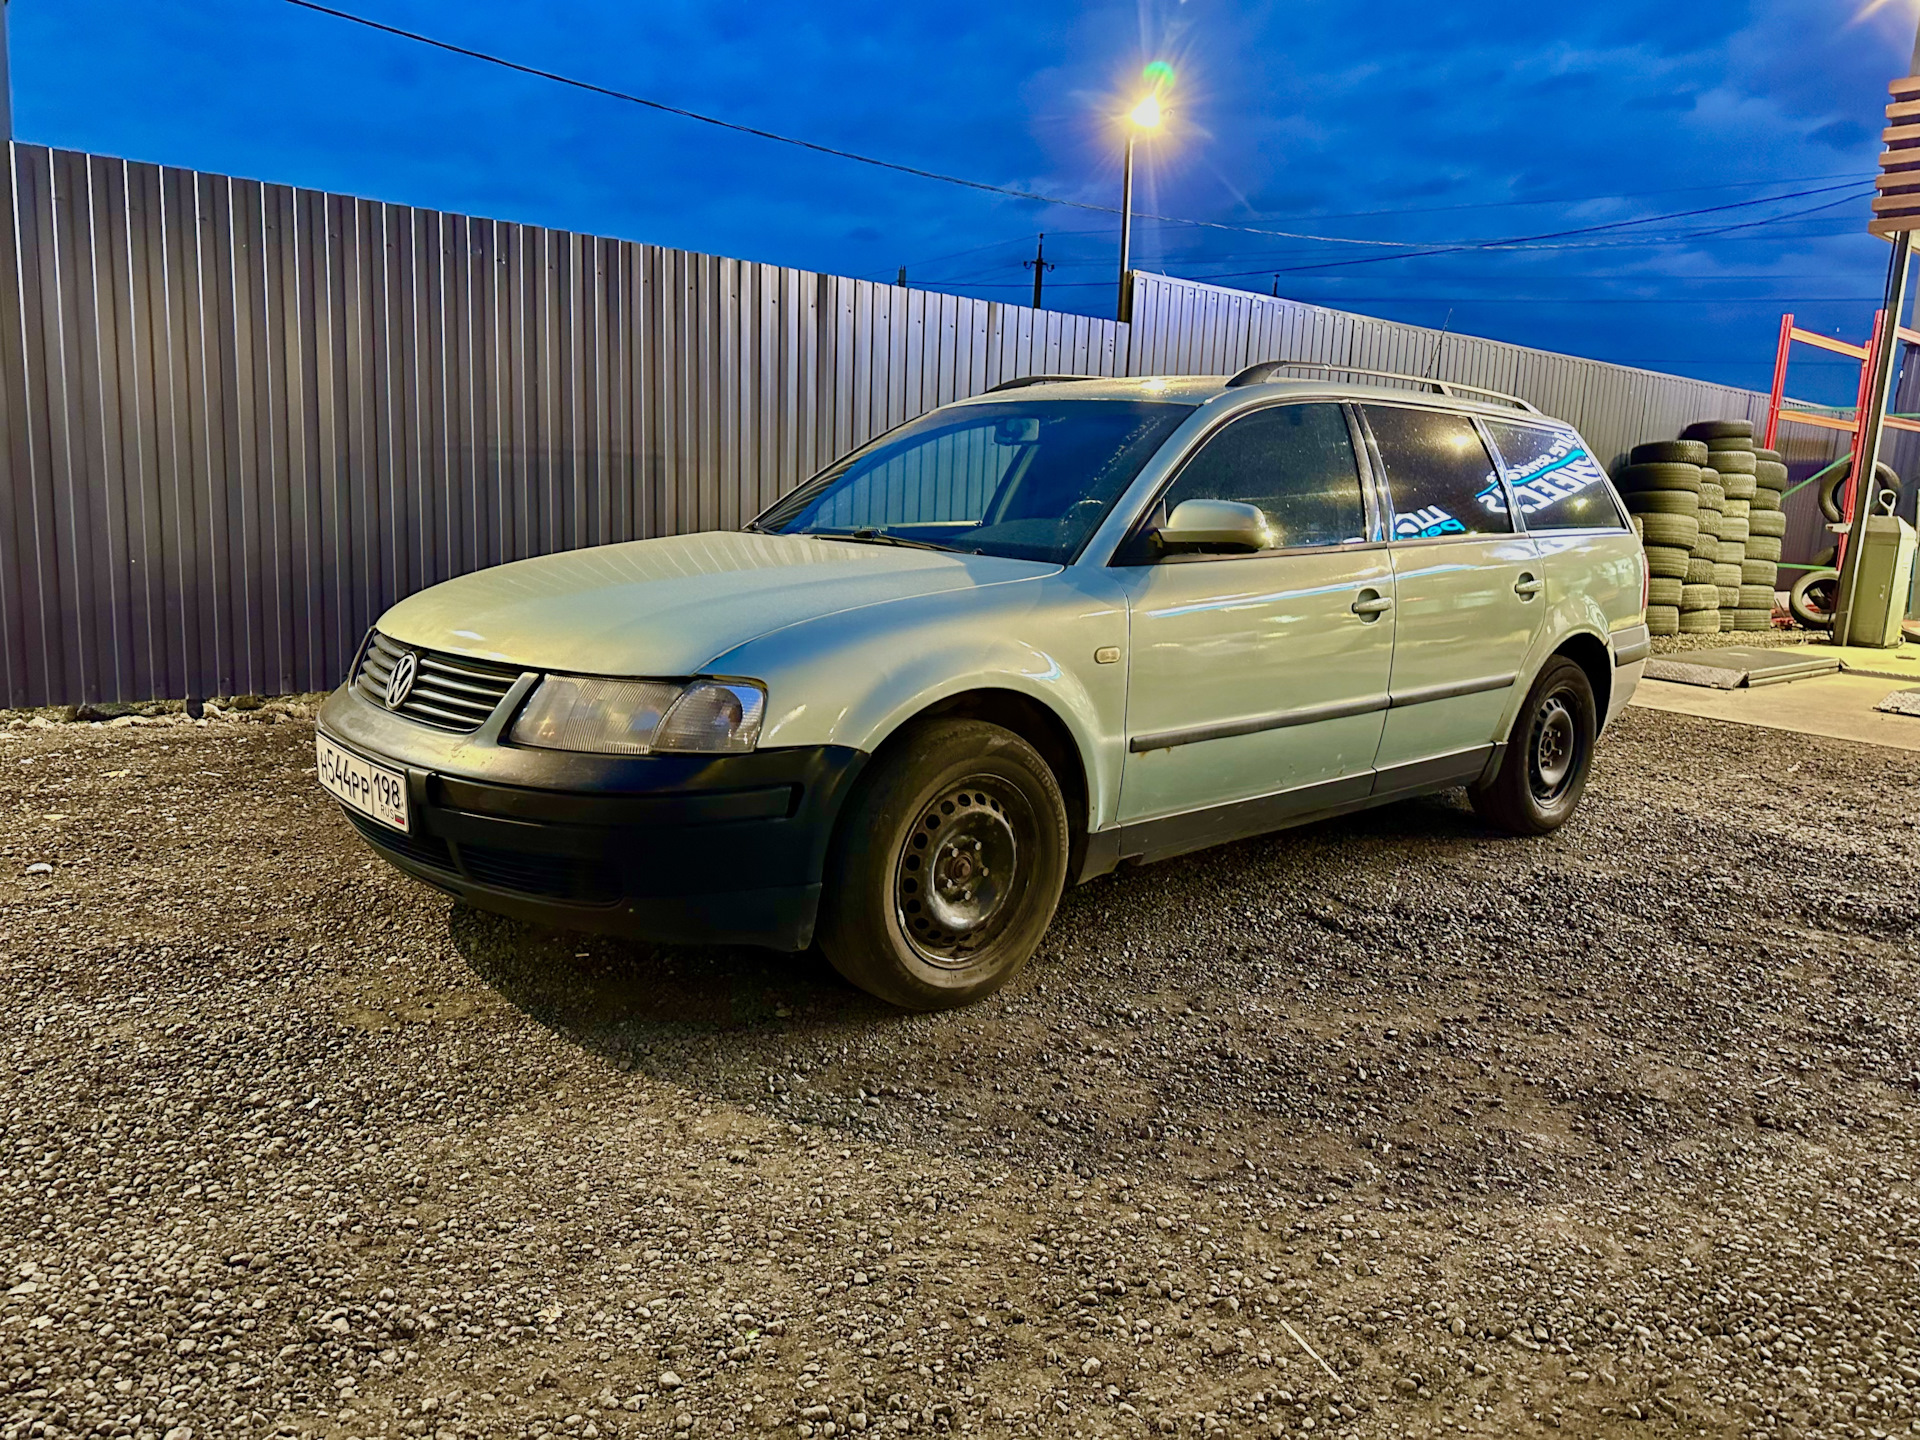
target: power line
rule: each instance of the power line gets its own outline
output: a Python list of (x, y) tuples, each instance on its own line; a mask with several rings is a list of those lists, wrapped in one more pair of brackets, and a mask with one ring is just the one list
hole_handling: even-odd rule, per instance
[[(1006, 197), (1108, 214), (1119, 214), (1118, 208), (990, 183), (887, 160), (718, 117), (550, 71), (375, 20), (311, 0), (285, 0), (289, 4), (399, 38), (573, 88), (719, 128), (861, 164)], [(1181, 217), (1140, 214), (1136, 218), (1203, 228), (1330, 244), (1355, 245), (1430, 253), (1447, 253), (1419, 248), (1444, 242), (1418, 242), (1327, 236)], [(1739, 208), (1851, 187), (1839, 185), (1698, 209), (1516, 239), (1445, 243), (1449, 249), (1491, 248)]]

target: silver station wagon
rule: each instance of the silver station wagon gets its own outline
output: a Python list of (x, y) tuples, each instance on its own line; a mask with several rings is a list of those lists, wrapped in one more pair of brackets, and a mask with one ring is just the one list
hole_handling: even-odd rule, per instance
[(1645, 557), (1606, 475), (1575, 430), (1510, 397), (1402, 376), (1333, 384), (1276, 361), (1227, 378), (1028, 378), (926, 414), (841, 459), (743, 528), (531, 558), (447, 582), (405, 599), (383, 615), (319, 720), (319, 776), (363, 837), (394, 866), (477, 906), (552, 924), (676, 942), (747, 942), (795, 951), (816, 943), (847, 979), (896, 1005), (925, 1009), (961, 1004), (1001, 986), (1035, 952), (1066, 886), (1139, 862), (1460, 785), (1492, 826), (1525, 836), (1559, 827), (1581, 799), (1599, 733), (1636, 687), (1648, 652)]

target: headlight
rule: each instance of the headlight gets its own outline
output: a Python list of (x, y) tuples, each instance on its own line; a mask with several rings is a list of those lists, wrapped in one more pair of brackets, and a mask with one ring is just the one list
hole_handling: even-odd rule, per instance
[(610, 680), (586, 677), (548, 676), (541, 681), (513, 724), (510, 737), (515, 743), (542, 748), (608, 754), (637, 755), (661, 752), (692, 753), (741, 753), (755, 749), (765, 708), (765, 692), (753, 683), (708, 681), (679, 682)]

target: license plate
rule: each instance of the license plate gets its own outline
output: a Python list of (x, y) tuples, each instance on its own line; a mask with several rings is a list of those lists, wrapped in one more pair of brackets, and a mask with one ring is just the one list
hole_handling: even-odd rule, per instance
[(408, 792), (404, 774), (373, 763), (339, 747), (321, 734), (316, 740), (317, 772), (321, 786), (350, 808), (380, 823), (405, 833), (410, 831)]

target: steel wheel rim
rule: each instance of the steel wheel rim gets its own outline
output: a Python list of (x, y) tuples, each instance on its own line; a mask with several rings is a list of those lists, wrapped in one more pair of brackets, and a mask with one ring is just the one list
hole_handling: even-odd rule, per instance
[(1555, 693), (1546, 699), (1535, 716), (1531, 740), (1531, 775), (1535, 797), (1546, 804), (1559, 799), (1569, 785), (1579, 758), (1579, 733), (1572, 707), (1564, 693)]
[(941, 968), (965, 968), (1011, 924), (1027, 884), (1025, 861), (1032, 834), (1031, 812), (1021, 794), (994, 776), (971, 776), (948, 787), (926, 804), (903, 842), (894, 870), (894, 904), (901, 931), (922, 959)]

